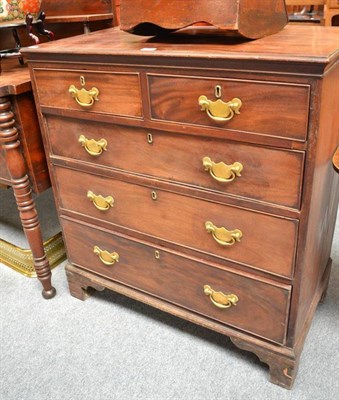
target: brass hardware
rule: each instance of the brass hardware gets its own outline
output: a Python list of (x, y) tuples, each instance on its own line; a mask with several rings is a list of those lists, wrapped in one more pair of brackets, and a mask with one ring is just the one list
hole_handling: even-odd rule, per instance
[(220, 85), (216, 85), (215, 88), (215, 96), (217, 99), (221, 98), (222, 94), (222, 90)]
[[(34, 258), (31, 249), (25, 249), (8, 242), (0, 238), (0, 263), (4, 264), (23, 275), (32, 278), (38, 277), (37, 276), (34, 265)], [(66, 259), (66, 253), (61, 233), (59, 233), (50, 238), (43, 243), (45, 253), (49, 262), (51, 269), (55, 267)]]
[(153, 200), (157, 200), (157, 193), (154, 191), (152, 191), (151, 196)]
[(230, 308), (232, 305), (235, 306), (239, 300), (237, 296), (235, 294), (231, 294), (227, 295), (220, 291), (218, 292), (214, 291), (209, 285), (204, 285), (204, 291), (205, 295), (209, 296), (212, 303), (217, 307), (223, 309)]
[(113, 265), (117, 262), (119, 262), (119, 254), (115, 252), (109, 253), (109, 252), (105, 250), (101, 250), (98, 246), (94, 246), (93, 251), (99, 258), (103, 264), (108, 265), (108, 266)]
[(101, 155), (103, 151), (107, 151), (107, 142), (105, 139), (101, 139), (97, 141), (93, 139), (87, 139), (84, 135), (80, 135), (79, 139), (78, 140), (80, 144), (84, 147), (88, 154), (95, 157)]
[[(202, 111), (206, 111), (208, 116), (215, 121), (220, 122), (225, 122), (231, 120), (235, 114), (240, 114), (240, 109), (242, 105), (242, 101), (238, 98), (234, 98), (230, 101), (226, 103), (219, 99), (213, 102), (214, 101), (209, 100), (205, 95), (200, 96), (198, 101)], [(221, 89), (216, 91), (215, 95), (221, 93)]]
[(69, 90), (69, 92), (79, 105), (83, 107), (87, 108), (91, 107), (94, 103), (95, 101), (99, 101), (98, 94), (99, 96), (99, 90), (95, 87), (94, 86), (91, 90), (87, 90), (84, 88), (85, 84), (85, 78), (82, 76), (80, 76), (80, 83), (82, 87), (81, 89), (77, 89), (74, 85), (70, 85)]
[(160, 251), (159, 250), (155, 250), (154, 255), (155, 253), (155, 258), (158, 259), (160, 259)]
[(219, 244), (223, 246), (231, 246), (236, 242), (240, 242), (240, 241), (242, 237), (242, 232), (238, 229), (237, 229), (230, 231), (223, 227), (219, 228), (216, 227), (212, 222), (208, 221), (205, 223), (205, 227), (208, 233), (211, 233), (215, 241)]
[(239, 162), (236, 162), (230, 165), (228, 165), (222, 162), (216, 163), (212, 161), (209, 157), (204, 157), (202, 161), (204, 169), (209, 172), (212, 177), (219, 182), (229, 182), (233, 181), (236, 177), (240, 177), (243, 169), (243, 165)]
[(147, 136), (147, 140), (148, 144), (153, 144), (153, 137), (151, 133), (148, 133)]
[(88, 191), (87, 193), (87, 197), (94, 205), (97, 209), (101, 211), (105, 211), (109, 210), (110, 207), (113, 207), (114, 203), (114, 198), (111, 196), (104, 197), (101, 195), (95, 195), (92, 191)]

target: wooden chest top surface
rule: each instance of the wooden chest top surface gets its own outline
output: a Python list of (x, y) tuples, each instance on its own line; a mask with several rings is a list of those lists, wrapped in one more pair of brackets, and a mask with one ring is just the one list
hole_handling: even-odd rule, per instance
[(127, 56), (147, 58), (162, 57), (204, 58), (230, 60), (283, 61), (307, 63), (315, 63), (330, 64), (339, 58), (339, 30), (335, 27), (324, 27), (312, 26), (304, 27), (293, 25), (287, 25), (281, 32), (253, 41), (241, 40), (223, 36), (194, 36), (194, 28), (188, 28), (183, 31), (160, 38), (142, 37), (133, 35), (122, 31), (118, 28), (112, 28), (62, 40), (25, 48), (22, 52), (30, 59), (41, 59), (44, 55), (48, 55), (49, 59), (67, 60), (71, 54), (73, 61), (76, 56)]

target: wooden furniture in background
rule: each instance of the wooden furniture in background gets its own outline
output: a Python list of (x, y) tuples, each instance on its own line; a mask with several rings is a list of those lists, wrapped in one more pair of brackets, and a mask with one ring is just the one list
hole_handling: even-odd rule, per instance
[(285, 0), (286, 5), (289, 12), (295, 11), (303, 7), (310, 7), (312, 6), (316, 7), (318, 12), (320, 11), (319, 15), (322, 15), (322, 21), (323, 25), (327, 26), (331, 26), (333, 24), (333, 20), (335, 16), (339, 15), (339, 0)]
[(53, 24), (75, 23), (78, 22), (83, 23), (84, 31), (86, 33), (90, 31), (90, 23), (101, 21), (107, 21), (110, 26), (116, 25), (116, 15), (114, 7), (114, 0), (68, 0), (67, 2), (51, 0), (43, 0), (41, 7), (47, 16), (46, 23)]
[(306, 6), (312, 6), (310, 5), (317, 6), (322, 6), (326, 4), (327, 0), (285, 0), (285, 3), (287, 7)]
[[(46, 14), (45, 24), (45, 28), (55, 34), (55, 39), (58, 39), (82, 34), (90, 30), (94, 31), (111, 27), (117, 24), (115, 9), (115, 0), (76, 0), (66, 1), (42, 0), (41, 9)], [(1, 39), (0, 50), (5, 49), (13, 44), (12, 32), (1, 32)], [(29, 46), (33, 44), (32, 40), (28, 40), (25, 29), (18, 29), (18, 39), (23, 46)], [(40, 37), (39, 37), (43, 42), (48, 40)]]
[(188, 0), (180, 2), (180, 6), (176, 6), (175, 2), (166, 0), (122, 0), (120, 22), (121, 29), (137, 34), (146, 36), (178, 30), (197, 23), (208, 23), (227, 35), (239, 35), (245, 37), (254, 39), (278, 32), (288, 23), (284, 0), (267, 0), (264, 2), (261, 0), (228, 0), (227, 5), (224, 0)]
[(302, 0), (300, 1), (286, 0), (286, 6), (290, 23), (302, 23), (304, 22), (310, 24), (319, 24), (324, 25), (324, 0), (317, 0), (315, 4), (311, 3), (308, 1)]
[(20, 53), (21, 45), (21, 41), (19, 31), (24, 32), (23, 36), (24, 34), (26, 45), (30, 42), (31, 45), (39, 43), (39, 37), (36, 35), (42, 36), (46, 36), (50, 41), (54, 37), (52, 31), (45, 30), (44, 25), (44, 21), (45, 15), (41, 12), (38, 19), (34, 19), (32, 15), (28, 14), (26, 15), (26, 19), (11, 21), (6, 21), (0, 22), (0, 33), (1, 39), (7, 35), (4, 34), (6, 31), (11, 33), (6, 37), (8, 42), (8, 36), (11, 36), (12, 41), (9, 41), (9, 48), (6, 48), (4, 44), (0, 46), (0, 74), (1, 72), (1, 60), (4, 58), (17, 57), (23, 66), (23, 60)]
[[(338, 143), (338, 90), (339, 56), (336, 28), (288, 25), (283, 31), (256, 41), (241, 42), (226, 38), (192, 38), (183, 33), (162, 38), (137, 38), (116, 29), (26, 49), (41, 120), (51, 176), (69, 258), (67, 273), (71, 294), (81, 299), (87, 298), (89, 286), (99, 290), (108, 288), (226, 335), (240, 348), (253, 352), (270, 367), (271, 381), (289, 389), (294, 382), (304, 341), (319, 300), (326, 293), (331, 267), (330, 252), (339, 198), (338, 175), (332, 166), (332, 158)], [(314, 370), (327, 368), (316, 364)]]
[[(51, 283), (51, 274), (49, 262), (45, 253), (39, 220), (31, 190), (38, 194), (50, 187), (50, 181), (33, 97), (28, 69), (18, 65), (16, 60), (10, 59), (3, 63), (0, 81), (0, 183), (12, 187), (14, 192), (22, 224), (31, 252), (36, 273), (43, 286), (42, 296), (47, 299), (54, 297), (56, 292)], [(7, 247), (1, 241), (0, 246), (1, 253), (5, 252)], [(0, 254), (0, 260), (5, 263), (5, 254)], [(10, 261), (15, 264), (15, 255), (11, 254)], [(56, 242), (60, 243), (61, 237)]]
[(116, 19), (117, 25), (120, 25), (120, 12), (121, 0), (115, 0), (115, 5), (116, 15)]
[[(0, 67), (4, 69), (0, 77), (1, 89), (1, 94), (3, 98), (4, 118), (11, 115), (12, 108), (15, 116), (15, 129), (17, 130), (19, 147), (24, 161), (20, 174), (28, 174), (29, 184), (27, 180), (26, 196), (31, 197), (30, 190), (38, 195), (49, 187), (50, 183), (37, 119), (28, 70), (19, 66), (19, 60), (7, 60), (7, 57), (16, 57), (23, 63), (20, 54), (20, 47), (34, 44), (35, 42), (29, 38), (25, 20), (0, 23), (1, 35), (1, 43), (0, 50), (5, 50), (0, 56)], [(65, 252), (61, 235), (60, 233), (43, 243), (33, 200), (31, 198), (32, 216), (37, 219), (33, 234), (27, 227), (27, 214), (22, 214), (22, 208), (18, 199), (18, 204), (21, 209), (21, 216), (26, 233), (30, 249), (22, 249), (0, 238), (0, 261), (27, 276), (33, 277), (37, 275), (44, 283), (44, 296), (53, 296), (54, 290), (50, 285), (50, 277), (47, 272), (48, 268), (48, 260), (52, 268), (60, 263), (65, 257)], [(87, 32), (90, 23), (92, 29), (100, 29), (111, 26), (115, 22), (114, 1), (108, 0), (86, 1), (70, 1), (64, 2), (44, 0), (41, 7), (49, 15), (49, 27), (56, 32), (56, 38), (65, 37), (83, 33), (84, 27)], [(0, 151), (0, 185), (17, 187), (16, 178), (12, 181), (11, 173), (17, 176), (17, 172), (13, 171), (13, 159), (18, 156), (11, 157), (11, 143), (6, 145), (7, 138), (3, 137), (4, 146)], [(40, 27), (41, 20), (34, 20), (35, 27)], [(36, 29), (41, 33), (47, 33), (42, 29)], [(43, 247), (46, 251), (42, 259)], [(7, 123), (2, 128), (7, 129)]]
[[(335, 17), (339, 16), (339, 0), (327, 0), (327, 2), (325, 8), (325, 25), (328, 26), (332, 25), (335, 18)], [(339, 24), (335, 24), (338, 25), (339, 25)]]

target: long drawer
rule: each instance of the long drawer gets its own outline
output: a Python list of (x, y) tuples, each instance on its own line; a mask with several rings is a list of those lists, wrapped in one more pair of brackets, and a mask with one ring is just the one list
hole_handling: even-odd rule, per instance
[(75, 70), (56, 70), (34, 69), (34, 77), (39, 98), (40, 106), (45, 106), (62, 109), (131, 117), (142, 118), (142, 110), (140, 82), (138, 73), (123, 73), (115, 72), (110, 73), (106, 72)]
[(308, 85), (289, 84), (265, 81), (239, 80), (218, 78), (160, 75), (149, 74), (148, 79), (151, 110), (151, 115), (154, 120), (169, 121), (174, 123), (234, 130), (269, 136), (286, 138), (304, 141), (307, 135), (310, 89)]
[(55, 179), (59, 192), (60, 206), (65, 209), (95, 218), (99, 224), (104, 221), (185, 247), (193, 249), (210, 256), (233, 261), (275, 274), (291, 278), (293, 274), (294, 259), (296, 243), (297, 221), (224, 205), (144, 186), (55, 166)]
[[(69, 260), (73, 263), (105, 277), (137, 289), (210, 318), (279, 343), (284, 343), (286, 333), (290, 296), (290, 287), (286, 285), (280, 285), (267, 280), (262, 281), (216, 268), (178, 255), (162, 249), (136, 242), (121, 236), (62, 219), (62, 223)], [(229, 298), (225, 296), (211, 293), (212, 289), (217, 292), (222, 291), (224, 295), (236, 295)]]
[[(47, 116), (47, 124), (52, 155), (75, 159), (166, 180), (185, 184), (196, 188), (212, 190), (219, 193), (233, 195), (299, 209), (303, 174), (304, 152), (283, 150), (214, 139), (174, 134), (93, 122), (82, 122), (78, 120)], [(59, 132), (63, 132), (62, 141)]]

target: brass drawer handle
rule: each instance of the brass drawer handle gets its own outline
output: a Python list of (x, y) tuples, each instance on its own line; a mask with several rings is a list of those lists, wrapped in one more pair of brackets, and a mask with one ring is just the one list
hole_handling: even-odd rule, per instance
[(87, 139), (84, 135), (80, 135), (79, 139), (78, 140), (80, 144), (84, 147), (87, 153), (94, 157), (98, 156), (102, 154), (102, 152), (107, 150), (107, 142), (105, 139), (101, 139), (97, 141), (93, 139)]
[(93, 252), (98, 256), (102, 263), (108, 266), (113, 265), (117, 262), (119, 262), (119, 254), (115, 252), (113, 252), (111, 253), (105, 250), (101, 250), (98, 246), (94, 246)]
[(77, 89), (74, 85), (70, 85), (69, 90), (69, 92), (71, 95), (75, 100), (81, 107), (88, 108), (92, 106), (95, 102), (95, 101), (99, 101), (98, 94), (99, 96), (99, 90), (95, 87), (89, 90), (84, 89), (85, 83), (85, 79), (82, 75), (80, 78), (80, 82), (82, 87), (81, 89)]
[(215, 226), (212, 222), (208, 221), (205, 223), (205, 227), (208, 233), (211, 233), (215, 241), (219, 244), (223, 246), (231, 246), (235, 244), (235, 242), (240, 242), (240, 241), (242, 237), (242, 232), (238, 229), (237, 229), (230, 231), (223, 227), (219, 228)]
[(243, 165), (239, 162), (236, 162), (230, 165), (228, 165), (223, 162), (216, 163), (212, 161), (209, 157), (204, 157), (202, 161), (204, 169), (209, 172), (212, 177), (219, 182), (232, 182), (236, 177), (240, 177), (243, 169)]
[(232, 305), (235, 306), (239, 300), (237, 296), (235, 294), (231, 294), (227, 295), (222, 292), (217, 292), (212, 289), (209, 285), (204, 285), (204, 291), (205, 295), (209, 296), (212, 303), (217, 307), (223, 309), (230, 308)]
[(231, 120), (235, 114), (240, 114), (240, 109), (242, 105), (242, 101), (238, 98), (234, 98), (230, 101), (226, 103), (219, 99), (215, 101), (209, 100), (205, 95), (200, 96), (198, 101), (202, 111), (206, 111), (208, 116), (215, 121), (220, 122), (225, 122)]
[(97, 209), (101, 211), (105, 211), (109, 210), (109, 208), (114, 206), (114, 198), (111, 196), (104, 197), (101, 195), (95, 195), (92, 191), (88, 191), (87, 193), (87, 197), (93, 204)]

